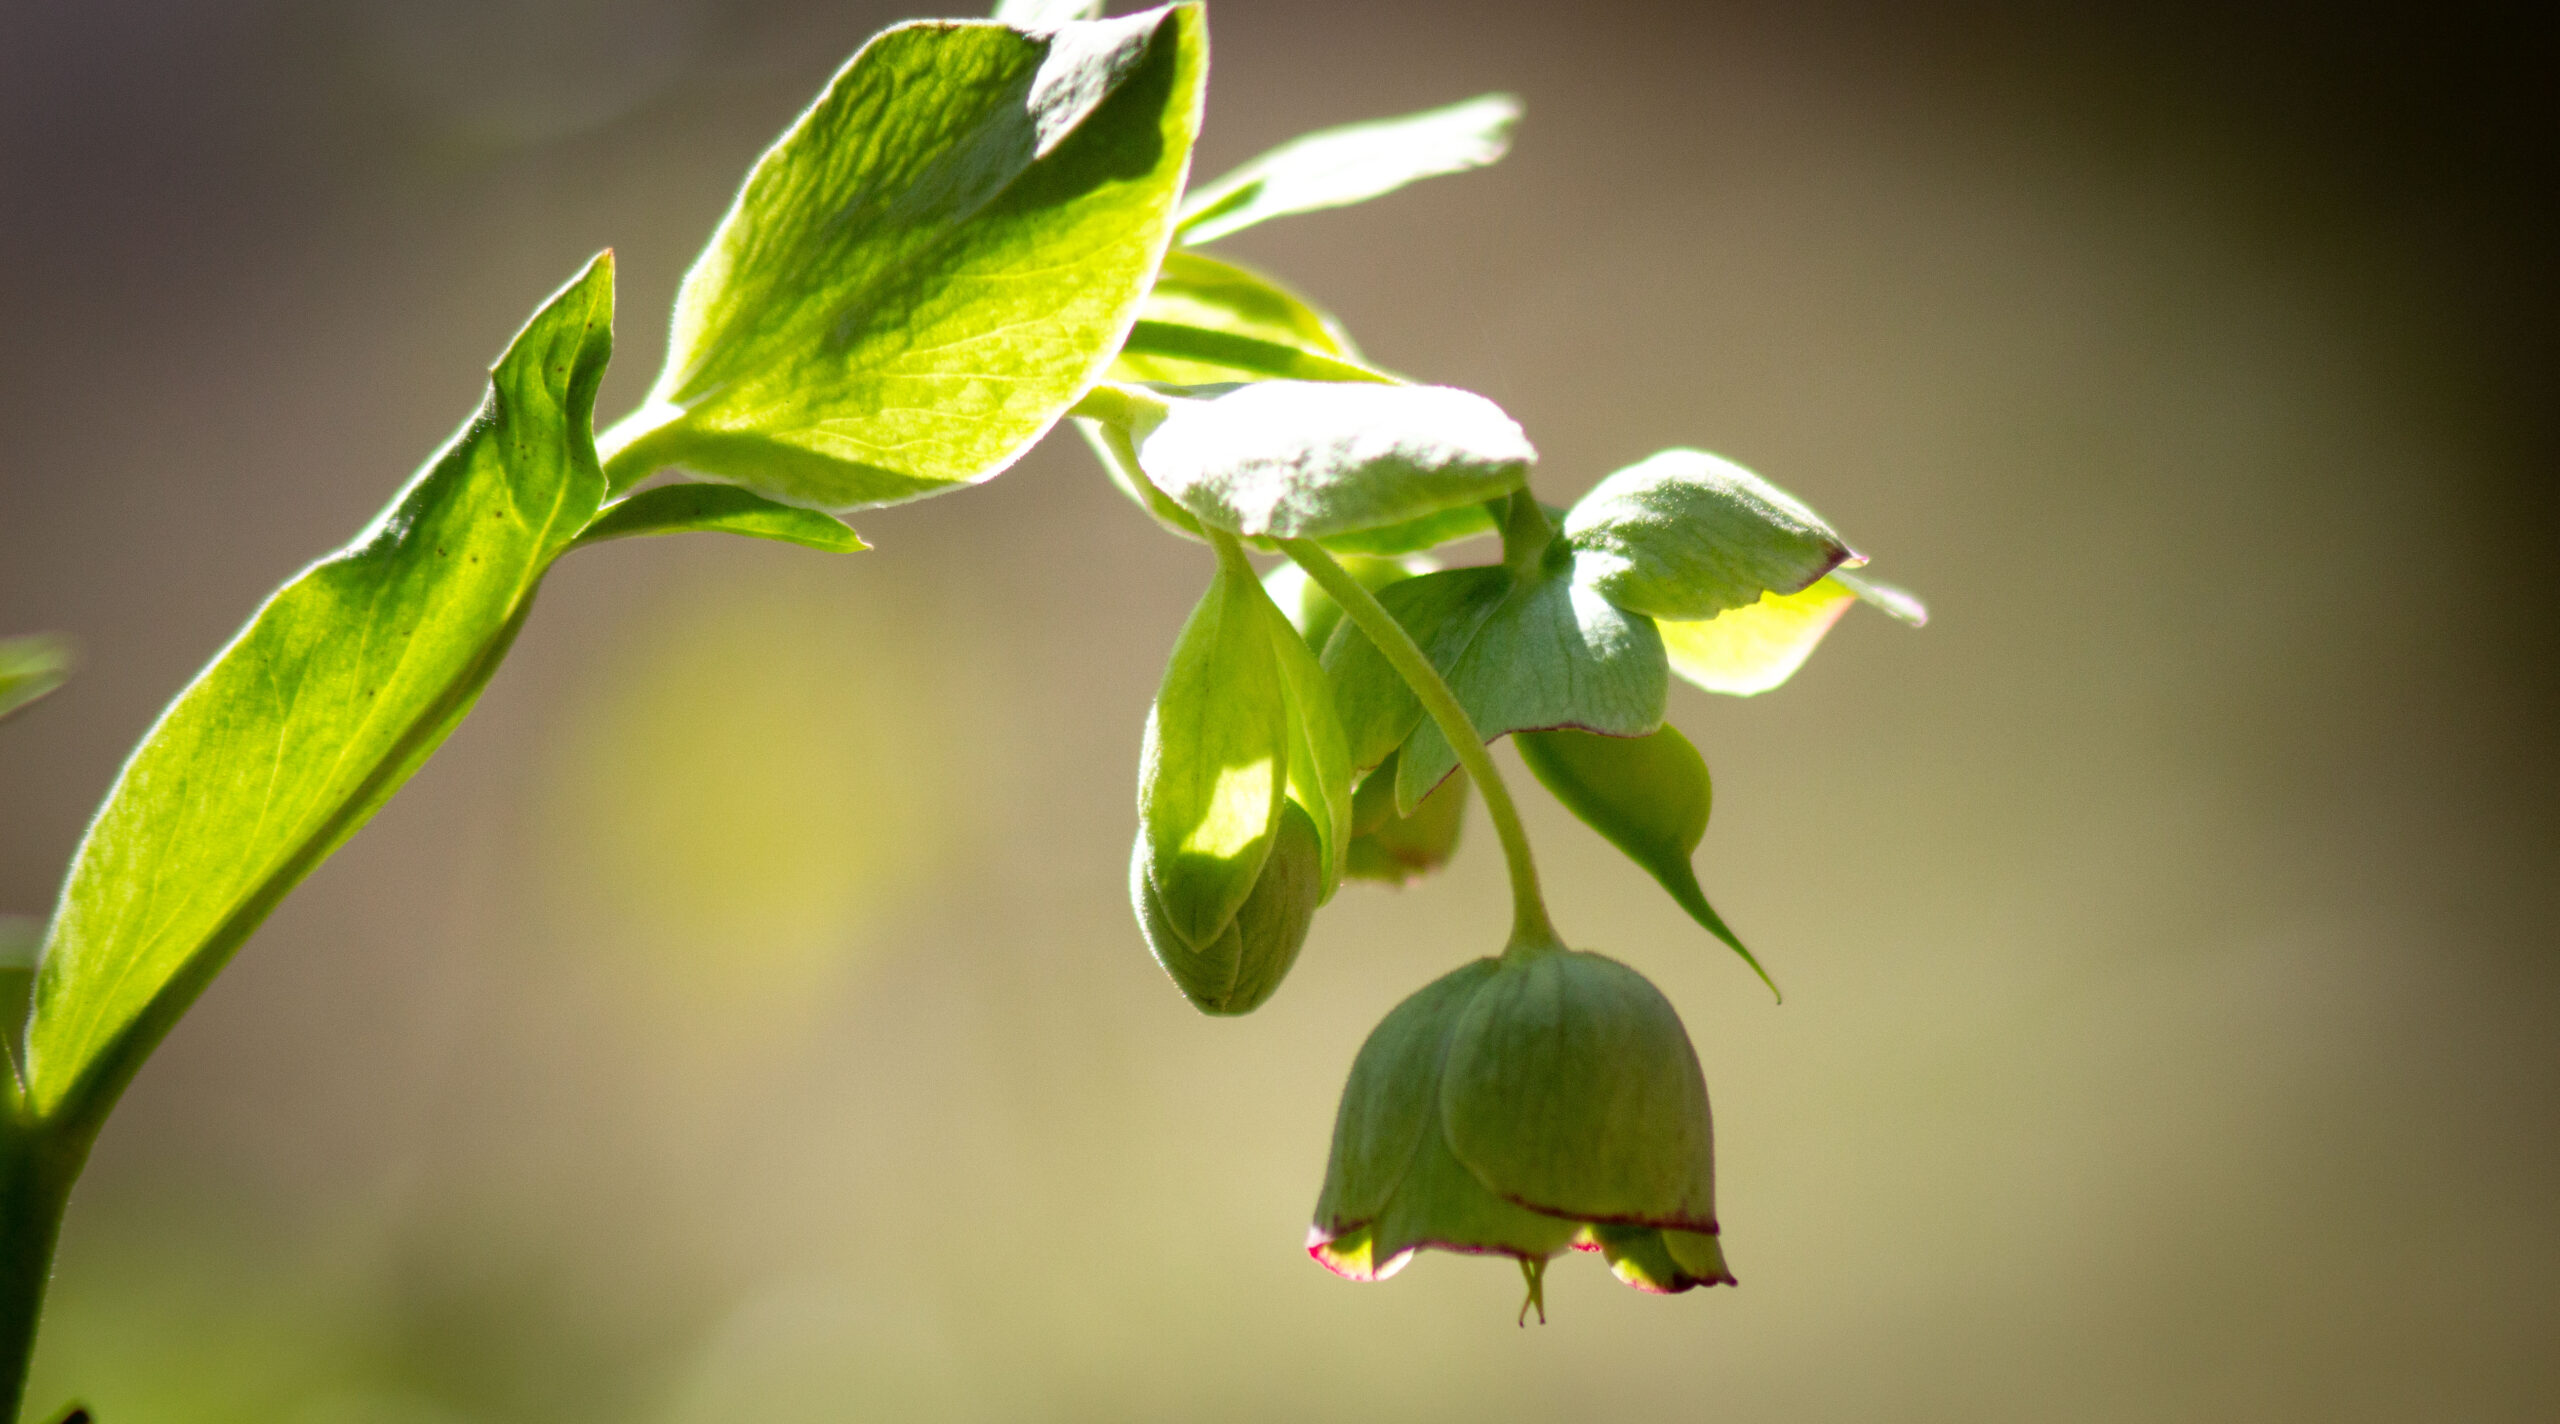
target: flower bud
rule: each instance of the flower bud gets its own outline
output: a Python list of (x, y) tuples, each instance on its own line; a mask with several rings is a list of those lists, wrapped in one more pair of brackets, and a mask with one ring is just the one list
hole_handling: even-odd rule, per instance
[(1567, 1246), (1602, 1252), (1626, 1283), (1663, 1294), (1734, 1280), (1722, 1260), (1713, 1205), (1711, 1125), (1703, 1074), (1675, 1010), (1642, 975), (1602, 955), (1557, 949), (1525, 957), (1477, 960), (1432, 983), (1393, 1010), (1363, 1045), (1345, 1088), (1308, 1248), (1319, 1262), (1353, 1280), (1382, 1280), (1422, 1248), (1514, 1256), (1528, 1273), (1535, 1305), (1544, 1262)]
[(1349, 877), (1401, 885), (1442, 868), (1454, 854), (1464, 818), (1469, 783), (1464, 775), (1451, 775), (1424, 797), (1409, 816), (1397, 814), (1395, 804), (1397, 753), (1393, 753), (1361, 782), (1353, 798), (1344, 874)]
[(1131, 868), (1132, 896), (1150, 951), (1196, 1008), (1213, 1015), (1239, 1015), (1257, 1008), (1270, 997), (1293, 964), (1306, 937), (1321, 893), (1322, 853), (1313, 821), (1294, 801), (1285, 804), (1268, 858), (1242, 905), (1219, 931), (1197, 946), (1174, 929), (1147, 871), (1148, 843), (1143, 833), (1137, 840)]

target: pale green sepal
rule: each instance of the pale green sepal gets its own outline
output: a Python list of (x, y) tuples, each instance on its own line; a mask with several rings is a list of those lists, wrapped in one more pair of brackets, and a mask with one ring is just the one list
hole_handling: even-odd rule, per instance
[(1140, 823), (1147, 845), (1147, 873), (1159, 895), (1167, 921), (1190, 945), (1204, 946), (1226, 927), (1261, 875), (1287, 795), (1291, 726), (1269, 602), (1247, 568), (1240, 576), (1223, 561), (1178, 638), (1147, 725), (1140, 769)]
[(1504, 156), (1521, 105), (1515, 97), (1496, 93), (1397, 118), (1353, 124), (1305, 135), (1259, 156), (1213, 182), (1194, 189), (1184, 202), (1178, 230), (1184, 244), (1205, 244), (1272, 218), (1364, 202), (1418, 180), (1490, 165)]
[(1472, 996), (1451, 1036), (1440, 1088), (1441, 1113), (1450, 1150), (1488, 1189), (1519, 1206), (1579, 1221), (1714, 1233), (1712, 1129), (1703, 1074), (1675, 1010), (1643, 975), (1603, 955), (1563, 950), (1510, 960)]
[(1329, 1238), (1375, 1222), (1403, 1183), (1427, 1130), (1437, 1135), (1440, 1068), (1460, 1013), (1498, 969), (1495, 959), (1478, 959), (1447, 973), (1399, 1003), (1368, 1036), (1355, 1059), (1340, 1099), (1326, 1176), (1315, 1212), (1315, 1226)]
[(43, 954), (28, 1045), (29, 1105), (40, 1116), (93, 1125), (152, 1046), (282, 897), (365, 821), (434, 750), (468, 710), (527, 614), (544, 569), (586, 526), (602, 501), (605, 481), (592, 446), (592, 403), (611, 348), (612, 270), (609, 253), (548, 302), (506, 350), (481, 411), (364, 534), (284, 587), (164, 713), (125, 767), (78, 851)]
[(1706, 691), (1733, 696), (1753, 696), (1784, 684), (1794, 675), (1841, 616), (1856, 602), (1856, 596), (1839, 583), (1836, 573), (1795, 594), (1766, 593), (1756, 602), (1701, 621), (1656, 620), (1673, 672)]
[(1318, 835), (1322, 870), (1318, 904), (1329, 901), (1338, 888), (1350, 839), (1351, 775), (1344, 736), (1330, 680), (1298, 630), (1265, 593), (1262, 597), (1288, 708), (1290, 735), (1287, 796), (1308, 815)]
[[(1436, 661), (1478, 733), (1488, 741), (1520, 730), (1571, 727), (1618, 736), (1641, 736), (1661, 725), (1668, 698), (1668, 669), (1663, 644), (1650, 619), (1624, 610), (1551, 565), (1532, 578), (1519, 579), (1451, 664)], [(1458, 765), (1455, 753), (1436, 724), (1420, 721), (1403, 747), (1397, 787), (1397, 805), (1408, 813)]]
[(1521, 732), (1513, 740), (1525, 764), (1559, 801), (1652, 876), (1695, 921), (1733, 949), (1777, 996), (1775, 983), (1705, 898), (1691, 860), (1708, 824), (1713, 787), (1705, 761), (1681, 732), (1667, 724), (1648, 735), (1633, 738), (1602, 736), (1571, 729)]
[[(1326, 645), (1322, 663), (1332, 679), (1354, 774), (1365, 773), (1382, 764), (1423, 722), (1422, 705), (1400, 675), (1356, 624), (1345, 620)], [(1509, 593), (1513, 579), (1499, 567), (1471, 567), (1441, 571), (1392, 583), (1378, 590), (1379, 604), (1405, 628), (1434, 667), (1447, 670)]]
[(1216, 937), (1197, 948), (1174, 931), (1145, 869), (1146, 841), (1142, 835), (1133, 849), (1130, 892), (1152, 954), (1192, 1004), (1203, 1013), (1222, 1016), (1246, 1014), (1269, 999), (1296, 960), (1322, 895), (1322, 852), (1312, 820), (1294, 802), (1284, 808), (1269, 858), (1246, 900)]
[(58, 636), (37, 634), (0, 639), (0, 719), (4, 719), (57, 689), (69, 674), (74, 659), (69, 641)]
[(1032, 31), (981, 21), (902, 24), (872, 39), (759, 163), (679, 294), (667, 365), (642, 413), (609, 435), (618, 489), (668, 465), (690, 468), (790, 504), (840, 510), (910, 499), (993, 476), (1034, 443), (1105, 369), (1133, 321), (1165, 252), (1194, 134), (1206, 61), (1205, 23), (1196, 5)]
[(1700, 451), (1673, 448), (1608, 476), (1572, 507), (1562, 531), (1575, 550), (1576, 578), (1626, 609), (1665, 619), (1700, 620), (1756, 602), (1764, 592), (1792, 593), (1803, 589), (1855, 554), (1804, 504), (1742, 467)]
[(1589, 1229), (1587, 1248), (1602, 1251), (1620, 1281), (1649, 1293), (1676, 1294), (1701, 1286), (1736, 1283), (1723, 1259), (1718, 1238), (1709, 1234), (1645, 1227), (1602, 1225)]
[(737, 486), (703, 483), (677, 483), (648, 489), (604, 507), (574, 542), (579, 547), (622, 538), (693, 532), (720, 532), (795, 544), (826, 552), (855, 552), (869, 547), (848, 524), (824, 512), (780, 504)]
[(1454, 388), (1273, 380), (1173, 397), (1161, 422), (1131, 433), (1141, 468), (1152, 483), (1207, 525), (1256, 538), (1322, 538), (1389, 526), (1434, 513), (1505, 496), (1523, 484), (1536, 454), (1517, 424), (1485, 398)]

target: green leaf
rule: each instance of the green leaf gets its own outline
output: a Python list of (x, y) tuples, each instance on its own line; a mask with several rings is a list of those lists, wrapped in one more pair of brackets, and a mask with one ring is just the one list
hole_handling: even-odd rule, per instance
[(1395, 805), (1396, 757), (1392, 755), (1362, 781), (1351, 803), (1353, 837), (1346, 860), (1345, 876), (1400, 885), (1442, 868), (1453, 857), (1463, 825), (1469, 782), (1465, 776), (1446, 777), (1408, 816), (1398, 814)]
[(1251, 269), (1179, 249), (1169, 253), (1111, 376), (1115, 380), (1194, 386), (1236, 379), (1234, 366), (1136, 350), (1151, 327), (1176, 327), (1227, 334), (1356, 364), (1362, 360), (1339, 323), (1276, 280)]
[(1317, 832), (1321, 870), (1318, 905), (1330, 899), (1338, 886), (1350, 837), (1351, 775), (1344, 736), (1330, 680), (1296, 628), (1257, 583), (1256, 592), (1267, 614), (1269, 634), (1277, 655), (1289, 726), (1288, 797), (1305, 811)]
[(596, 513), (605, 485), (591, 442), (592, 403), (611, 349), (612, 271), (609, 253), (553, 298), (515, 339), (495, 369), (484, 407), (367, 531), (278, 591), (235, 641), (172, 703), (124, 769), (76, 854), (43, 956), (29, 1045), (30, 1106), (40, 1115), (92, 1127), (148, 1050), (282, 897), (366, 820), (419, 767), (467, 712), (528, 612), (541, 575)]
[(920, 497), (993, 476), (1037, 440), (1105, 368), (1135, 319), (1166, 249), (1196, 127), (1206, 60), (1206, 25), (1196, 4), (1030, 32), (979, 21), (900, 25), (873, 38), (761, 161), (680, 291), (667, 364), (643, 409), (606, 436), (618, 490), (667, 465), (680, 465), (790, 504), (839, 510)]
[(1208, 243), (1272, 218), (1359, 203), (1425, 178), (1469, 170), (1498, 161), (1508, 149), (1510, 130), (1520, 113), (1520, 101), (1507, 94), (1488, 94), (1452, 105), (1397, 118), (1349, 125), (1305, 135), (1268, 152), (1191, 193), (1184, 202), (1179, 230), (1183, 243)]
[(1651, 875), (1697, 923), (1731, 947), (1777, 995), (1775, 983), (1708, 902), (1694, 872), (1692, 858), (1708, 824), (1712, 802), (1712, 783), (1704, 759), (1676, 728), (1666, 725), (1648, 735), (1630, 738), (1603, 736), (1575, 730), (1522, 732), (1514, 741), (1525, 764), (1561, 803)]
[(1851, 573), (1846, 565), (1832, 573), (1832, 578), (1843, 587), (1854, 593), (1858, 598), (1908, 626), (1915, 627), (1925, 626), (1929, 619), (1928, 610), (1922, 600), (1907, 590), (1872, 578), (1862, 572)]
[(1230, 383), (1240, 376), (1256, 380), (1293, 380), (1399, 384), (1393, 376), (1315, 350), (1241, 334), (1188, 325), (1142, 320), (1131, 329), (1114, 376), (1126, 369), (1179, 373), (1200, 384)]
[(649, 489), (604, 507), (575, 542), (579, 547), (615, 539), (689, 532), (721, 532), (790, 543), (827, 552), (853, 552), (869, 548), (851, 528), (833, 516), (817, 511), (780, 504), (737, 486), (701, 483), (677, 483)]
[(1536, 455), (1517, 425), (1490, 400), (1453, 388), (1267, 381), (1173, 399), (1161, 422), (1131, 432), (1141, 466), (1152, 483), (1206, 524), (1256, 538), (1318, 538), (1393, 525), (1439, 511), (1502, 497), (1523, 484)]
[(1139, 805), (1148, 879), (1159, 895), (1167, 922), (1188, 944), (1205, 947), (1225, 928), (1251, 891), (1269, 853), (1288, 787), (1291, 730), (1285, 676), (1271, 631), (1275, 613), (1248, 568), (1231, 568), (1225, 559), (1177, 640), (1147, 726), (1141, 762)]
[[(1668, 673), (1663, 644), (1650, 619), (1627, 612), (1571, 578), (1562, 567), (1551, 565), (1515, 584), (1451, 664), (1434, 659), (1481, 736), (1489, 741), (1516, 731), (1570, 726), (1620, 736), (1648, 734), (1661, 724), (1668, 696)], [(1458, 765), (1455, 753), (1435, 723), (1421, 721), (1403, 747), (1397, 789), (1398, 807), (1409, 812)]]
[(1205, 539), (1197, 520), (1148, 481), (1139, 467), (1125, 427), (1104, 420), (1080, 416), (1072, 422), (1114, 485), (1167, 529), (1191, 540)]
[(1568, 514), (1562, 531), (1576, 551), (1576, 578), (1622, 607), (1659, 618), (1697, 621), (1756, 602), (1764, 592), (1795, 593), (1856, 555), (1809, 508), (1747, 470), (1704, 452), (1674, 448), (1601, 480)]
[[(1322, 662), (1333, 682), (1351, 764), (1356, 774), (1378, 767), (1410, 737), (1424, 718), (1421, 704), (1404, 681), (1358, 625), (1345, 620), (1329, 639)], [(1436, 668), (1449, 668), (1512, 589), (1511, 575), (1500, 567), (1469, 567), (1433, 573), (1389, 584), (1377, 592), (1381, 606), (1407, 630)]]
[(49, 635), (24, 635), (0, 640), (0, 719), (4, 719), (58, 688), (68, 676), (74, 658), (68, 640)]

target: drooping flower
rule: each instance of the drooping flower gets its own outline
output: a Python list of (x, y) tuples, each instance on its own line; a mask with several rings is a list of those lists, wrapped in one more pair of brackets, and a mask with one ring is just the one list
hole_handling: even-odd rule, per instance
[(1354, 1063), (1338, 1112), (1329, 1167), (1308, 1240), (1312, 1256), (1351, 1280), (1383, 1280), (1422, 1248), (1514, 1257), (1530, 1279), (1530, 1305), (1539, 1305), (1544, 1264), (1567, 1246), (1601, 1252), (1627, 1284), (1662, 1294), (1733, 1281), (1722, 1254), (1714, 1208), (1711, 1122), (1703, 1075), (1687, 1035), (1669, 1001), (1639, 973), (1600, 954), (1557, 949), (1466, 964), (1403, 1001), (1371, 1034)]

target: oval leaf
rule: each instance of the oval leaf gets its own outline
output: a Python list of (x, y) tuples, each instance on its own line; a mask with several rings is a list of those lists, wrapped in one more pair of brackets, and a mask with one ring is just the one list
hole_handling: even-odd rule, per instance
[[(1421, 705), (1407, 684), (1358, 625), (1345, 618), (1327, 644), (1322, 663), (1333, 682), (1350, 761), (1356, 775), (1379, 766), (1411, 736), (1423, 717)], [(1499, 567), (1472, 567), (1442, 571), (1394, 582), (1377, 591), (1381, 606), (1407, 630), (1435, 667), (1449, 668), (1511, 589), (1511, 576)]]
[(360, 826), (437, 747), (469, 709), (522, 622), (544, 570), (589, 522), (605, 490), (591, 438), (592, 403), (611, 348), (612, 268), (607, 254), (536, 314), (497, 364), (484, 408), (364, 534), (284, 587), (162, 716), (123, 770), (77, 853), (43, 955), (28, 1046), (31, 1107), (40, 1115), (93, 1123), (154, 1043), (283, 896)]
[(1271, 628), (1275, 613), (1248, 569), (1240, 576), (1223, 563), (1178, 638), (1148, 723), (1140, 770), (1140, 815), (1147, 876), (1160, 898), (1167, 924), (1195, 948), (1208, 946), (1236, 914), (1263, 868), (1287, 794), (1291, 730), (1287, 694)]
[(678, 464), (789, 503), (838, 510), (915, 498), (1000, 472), (1050, 427), (1106, 365), (1128, 331), (1165, 251), (1193, 139), (1206, 60), (1205, 23), (1195, 5), (1030, 32), (979, 21), (900, 25), (872, 39), (762, 161), (680, 291), (667, 365), (644, 408), (608, 437), (619, 487)]
[(1179, 232), (1184, 243), (1208, 243), (1272, 218), (1360, 203), (1419, 180), (1490, 165), (1505, 155), (1521, 106), (1515, 97), (1496, 93), (1397, 118), (1353, 124), (1306, 135), (1270, 151), (1191, 193), (1184, 203)]
[(1661, 619), (1700, 620), (1756, 602), (1764, 592), (1793, 593), (1804, 589), (1854, 554), (1809, 508), (1744, 468), (1701, 451), (1670, 449), (1601, 480), (1568, 514), (1562, 531), (1576, 552), (1576, 578), (1623, 607)]
[(1569, 729), (1520, 733), (1514, 740), (1524, 763), (1561, 803), (1651, 875), (1696, 922), (1732, 948), (1777, 995), (1775, 983), (1706, 900), (1691, 861), (1708, 823), (1712, 801), (1712, 783), (1704, 759), (1676, 728), (1666, 725), (1650, 735), (1631, 738), (1602, 736)]
[(1163, 421), (1135, 437), (1140, 466), (1157, 487), (1207, 525), (1252, 537), (1317, 538), (1389, 526), (1448, 509), (1502, 497), (1523, 484), (1536, 455), (1518, 426), (1491, 401), (1453, 388), (1272, 381), (1244, 385), (1203, 398), (1175, 399)]

